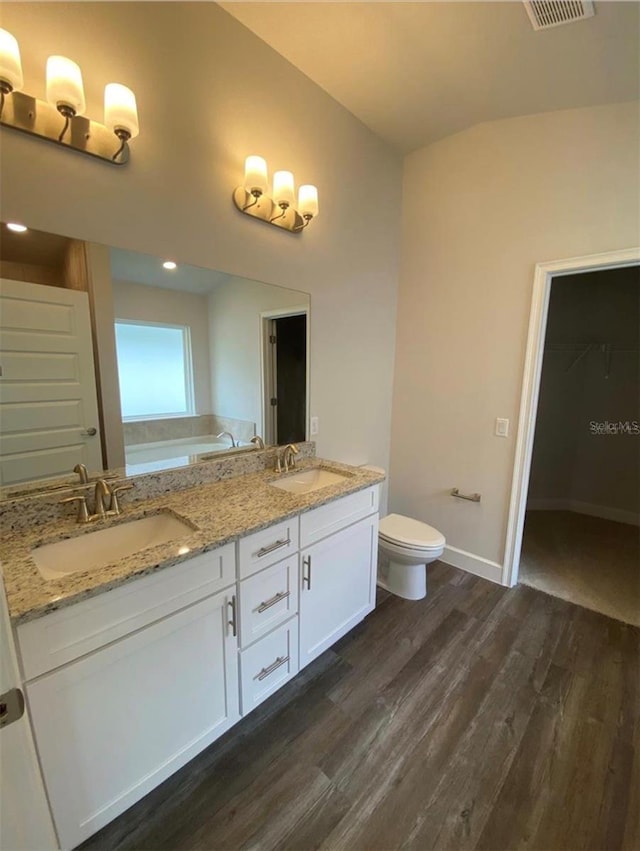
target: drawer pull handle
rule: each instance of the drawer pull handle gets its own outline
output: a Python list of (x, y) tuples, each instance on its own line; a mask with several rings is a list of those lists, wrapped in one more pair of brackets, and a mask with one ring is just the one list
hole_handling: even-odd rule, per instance
[(275, 605), (282, 600), (286, 599), (290, 596), (290, 592), (279, 592), (273, 597), (266, 601), (261, 602), (257, 609), (257, 613), (261, 613)]
[(302, 560), (303, 568), (302, 582), (303, 588), (306, 581), (308, 590), (312, 589), (311, 588), (311, 556), (306, 556), (308, 557), (303, 557), (303, 562)]
[(231, 601), (228, 601), (227, 604), (231, 609), (231, 620), (228, 621), (228, 625), (232, 627), (232, 631), (233, 637), (237, 637), (237, 627), (236, 604), (236, 595), (233, 595)]
[(260, 548), (257, 552), (257, 557), (260, 558), (280, 548), (287, 546), (291, 544), (291, 539), (287, 538), (286, 540), (279, 540), (268, 546)]
[(255, 680), (262, 681), (277, 669), (289, 661), (290, 657), (288, 655), (284, 657), (277, 657), (276, 660), (267, 667), (262, 669), (254, 678)]

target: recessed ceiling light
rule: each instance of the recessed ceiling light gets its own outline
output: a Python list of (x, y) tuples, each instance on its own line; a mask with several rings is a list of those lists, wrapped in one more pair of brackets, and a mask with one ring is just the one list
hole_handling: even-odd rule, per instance
[(163, 262), (163, 267), (168, 270), (172, 270), (176, 269), (177, 265), (174, 261), (168, 261), (170, 260)]
[(19, 223), (7, 223), (7, 228), (11, 231), (17, 233), (25, 233), (28, 229), (27, 227)]

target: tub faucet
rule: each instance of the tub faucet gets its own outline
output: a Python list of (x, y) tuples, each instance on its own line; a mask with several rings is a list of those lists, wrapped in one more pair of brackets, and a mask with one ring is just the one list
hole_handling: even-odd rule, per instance
[(230, 438), (232, 448), (236, 448), (238, 445), (237, 441), (236, 441), (231, 433), (227, 431), (224, 431), (215, 436), (217, 437), (215, 438), (220, 438), (226, 436)]

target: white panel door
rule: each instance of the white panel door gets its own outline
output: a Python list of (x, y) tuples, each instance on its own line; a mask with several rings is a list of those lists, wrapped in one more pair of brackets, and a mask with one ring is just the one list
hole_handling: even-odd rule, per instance
[(231, 727), (239, 717), (237, 641), (229, 625), (231, 595), (224, 592), (200, 602), (40, 678), (26, 686), (36, 742), (57, 830), (63, 848), (73, 848), (146, 794)]
[(299, 664), (301, 669), (348, 632), (374, 608), (377, 552), (378, 515), (374, 514), (301, 551), (300, 630), (300, 649)]
[(0, 484), (7, 485), (68, 474), (81, 461), (91, 470), (102, 470), (102, 459), (88, 297), (87, 293), (54, 287), (0, 279)]
[[(15, 851), (50, 851), (58, 848), (33, 741), (27, 713), (0, 729), (0, 848)], [(20, 684), (4, 589), (0, 580), (0, 691), (7, 706), (11, 706), (9, 692), (19, 688)]]

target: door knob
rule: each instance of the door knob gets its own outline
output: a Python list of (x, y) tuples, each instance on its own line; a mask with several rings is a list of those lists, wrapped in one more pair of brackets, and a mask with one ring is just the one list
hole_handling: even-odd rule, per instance
[(84, 436), (94, 436), (97, 434), (97, 430), (95, 427), (91, 427), (82, 431), (81, 434)]

